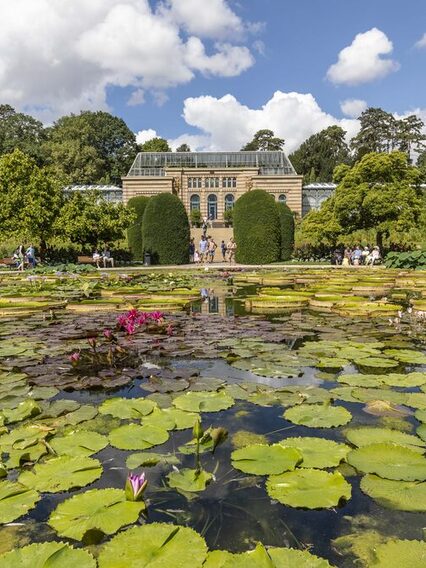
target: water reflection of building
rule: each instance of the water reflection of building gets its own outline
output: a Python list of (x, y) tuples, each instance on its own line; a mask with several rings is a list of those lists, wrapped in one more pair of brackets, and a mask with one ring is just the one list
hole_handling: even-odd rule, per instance
[(197, 313), (205, 315), (212, 315), (216, 314), (225, 317), (234, 316), (233, 299), (225, 294), (215, 294), (214, 292), (210, 292), (208, 296), (201, 299), (193, 304), (191, 308), (192, 313)]

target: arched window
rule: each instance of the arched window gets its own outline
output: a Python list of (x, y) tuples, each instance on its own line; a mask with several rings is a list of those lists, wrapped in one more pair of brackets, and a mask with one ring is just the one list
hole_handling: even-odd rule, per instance
[(287, 198), (285, 194), (280, 194), (278, 198), (278, 202), (282, 203), (286, 203)]
[(225, 195), (225, 210), (228, 210), (233, 208), (234, 204), (234, 195), (232, 194), (229, 194)]
[(196, 210), (200, 211), (200, 196), (197, 194), (192, 194), (190, 198), (190, 210), (191, 212)]
[(207, 205), (207, 211), (208, 217), (212, 220), (217, 219), (217, 197), (215, 194), (211, 194), (208, 196)]

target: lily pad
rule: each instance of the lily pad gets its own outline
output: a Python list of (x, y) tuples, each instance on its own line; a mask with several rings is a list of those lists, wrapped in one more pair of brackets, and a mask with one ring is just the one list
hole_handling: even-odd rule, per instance
[(135, 398), (131, 399), (121, 398), (111, 398), (106, 400), (100, 405), (99, 410), (100, 414), (110, 414), (115, 417), (123, 419), (139, 419), (151, 413), (156, 406), (153, 401), (142, 398)]
[(416, 512), (426, 512), (426, 482), (401, 481), (384, 479), (375, 475), (368, 474), (361, 479), (361, 490), (376, 501), (382, 506), (391, 509)]
[(1, 414), (4, 418), (4, 423), (9, 424), (21, 421), (31, 417), (34, 417), (41, 413), (41, 409), (39, 405), (35, 401), (31, 399), (27, 399), (19, 404), (16, 408), (12, 409), (4, 409)]
[(176, 455), (170, 454), (162, 454), (151, 452), (141, 452), (139, 453), (131, 454), (126, 461), (126, 465), (128, 469), (135, 469), (139, 467), (151, 467), (156, 465), (160, 463), (170, 465), (178, 465), (180, 462)]
[(413, 540), (392, 540), (384, 544), (379, 545), (375, 551), (375, 561), (370, 565), (375, 568), (414, 568), (426, 566), (426, 542)]
[(85, 550), (77, 549), (72, 548), (69, 544), (61, 542), (44, 542), (30, 545), (16, 549), (0, 556), (0, 565), (4, 568), (76, 568), (96, 568), (96, 562), (92, 555)]
[(169, 434), (166, 430), (153, 426), (147, 425), (130, 424), (121, 426), (111, 431), (109, 435), (110, 444), (118, 448), (126, 450), (143, 450), (148, 449), (156, 445), (162, 444), (168, 440)]
[(348, 453), (352, 449), (347, 445), (330, 440), (316, 437), (295, 437), (293, 438), (286, 438), (279, 442), (283, 447), (295, 447), (302, 455), (302, 461), (298, 467), (320, 469), (338, 466), (341, 461), (345, 459)]
[(363, 357), (355, 360), (354, 359), (354, 363), (361, 368), (384, 369), (389, 369), (398, 367), (400, 363), (393, 359), (382, 357), (384, 358), (378, 357)]
[(283, 474), (270, 476), (266, 484), (267, 491), (271, 498), (275, 499), (284, 504), (293, 507), (302, 507), (310, 509), (323, 508), (328, 508), (337, 506), (341, 500), (349, 500), (351, 496), (351, 486), (339, 472), (330, 473), (316, 469), (301, 469), (284, 473)]
[(409, 349), (390, 349), (384, 351), (385, 355), (389, 356), (399, 361), (410, 364), (415, 364), (426, 365), (426, 355), (418, 351), (413, 350)]
[(228, 395), (225, 391), (214, 392), (204, 391), (195, 392), (191, 391), (179, 396), (173, 400), (173, 405), (179, 409), (192, 412), (214, 412), (224, 410), (231, 407), (234, 403), (234, 399)]
[(363, 427), (361, 428), (353, 428), (345, 430), (345, 435), (349, 442), (356, 446), (360, 447), (376, 443), (389, 442), (410, 448), (414, 451), (421, 453), (425, 452), (425, 444), (419, 437), (396, 430), (376, 427)]
[(341, 406), (321, 405), (314, 404), (310, 405), (303, 404), (287, 409), (284, 414), (284, 418), (294, 423), (310, 427), (323, 428), (337, 427), (347, 423), (353, 418), (350, 412)]
[(171, 472), (167, 477), (169, 486), (187, 492), (198, 492), (203, 491), (213, 478), (212, 474), (202, 469), (200, 470), (186, 468), (178, 471)]
[(70, 456), (62, 456), (48, 460), (44, 463), (35, 464), (33, 470), (24, 472), (19, 476), (19, 481), (24, 485), (42, 492), (46, 492), (53, 493), (68, 490), (75, 487), (82, 487), (91, 483), (100, 477), (102, 473), (102, 467), (99, 461), (85, 456), (72, 457)]
[(259, 444), (255, 444), (233, 451), (231, 455), (232, 463), (233, 467), (247, 473), (258, 475), (278, 474), (287, 471), (293, 470), (302, 459), (301, 453), (296, 448), (285, 448), (279, 444), (270, 445)]
[(81, 456), (89, 456), (98, 452), (108, 445), (108, 439), (104, 436), (95, 432), (93, 432), (82, 430), (70, 431), (66, 436), (60, 437), (54, 437), (49, 443), (56, 453), (60, 455)]
[(275, 548), (273, 547), (268, 549), (268, 552), (273, 564), (277, 568), (331, 568), (331, 566), (327, 560), (316, 556), (310, 553), (306, 550), (299, 550), (288, 548)]
[(35, 491), (24, 486), (18, 483), (5, 480), (0, 482), (0, 523), (8, 523), (14, 521), (31, 510), (40, 499), (39, 494)]
[(87, 531), (97, 529), (108, 535), (113, 534), (126, 525), (134, 523), (138, 520), (140, 514), (145, 508), (145, 503), (141, 501), (127, 501), (124, 490), (117, 489), (93, 489), (77, 495), (59, 504), (50, 516), (48, 523), (60, 536), (78, 540), (82, 540)]
[(207, 555), (207, 547), (203, 538), (190, 528), (162, 523), (152, 523), (139, 527), (134, 527), (117, 535), (103, 547), (99, 556), (99, 568), (128, 568), (132, 567), (143, 568), (154, 567), (155, 563), (158, 567), (189, 568), (201, 568)]
[(364, 473), (374, 473), (384, 478), (389, 479), (409, 481), (422, 481), (426, 480), (426, 458), (409, 448), (395, 444), (389, 443), (377, 443), (364, 446), (350, 452), (347, 459), (350, 464), (358, 470)]

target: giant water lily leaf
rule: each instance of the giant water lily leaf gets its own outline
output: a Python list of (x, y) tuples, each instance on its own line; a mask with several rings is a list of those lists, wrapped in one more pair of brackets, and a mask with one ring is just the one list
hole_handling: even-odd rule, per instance
[(178, 471), (171, 472), (167, 477), (169, 486), (186, 492), (198, 492), (203, 491), (213, 478), (212, 474), (202, 469), (200, 470), (186, 468)]
[(170, 465), (177, 465), (180, 463), (178, 457), (172, 454), (162, 454), (151, 452), (138, 452), (140, 453), (131, 454), (126, 460), (126, 464), (127, 468), (131, 469), (135, 469), (139, 467), (151, 467), (156, 465), (160, 463)]
[(384, 507), (391, 509), (419, 512), (426, 512), (426, 482), (421, 482), (401, 481), (384, 479), (372, 474), (368, 474), (361, 479), (361, 490)]
[(137, 522), (140, 514), (145, 508), (145, 503), (141, 501), (127, 501), (124, 490), (117, 489), (93, 489), (77, 495), (59, 504), (57, 508), (51, 514), (48, 522), (60, 536), (78, 540), (82, 540), (87, 531), (97, 529), (106, 534), (114, 534), (123, 526)]
[(7, 446), (11, 447), (15, 449), (24, 449), (31, 446), (47, 437), (52, 433), (52, 429), (48, 427), (44, 427), (43, 425), (32, 424), (16, 428), (10, 432), (0, 436), (0, 446), (3, 451), (8, 451)]
[(115, 429), (110, 432), (109, 436), (110, 444), (120, 449), (131, 450), (142, 450), (150, 448), (156, 445), (162, 444), (168, 440), (169, 434), (165, 429), (154, 426), (146, 425), (128, 424)]
[(358, 447), (364, 446), (375, 443), (390, 442), (402, 446), (406, 446), (417, 452), (422, 453), (425, 451), (425, 444), (421, 439), (416, 436), (395, 430), (385, 428), (373, 427), (363, 427), (359, 428), (353, 428), (345, 430), (345, 435), (349, 442)]
[(60, 400), (56, 400), (50, 403), (43, 403), (43, 410), (42, 415), (38, 418), (56, 418), (63, 415), (74, 411), (80, 408), (80, 404), (73, 400), (62, 399)]
[(47, 542), (34, 544), (19, 548), (0, 556), (0, 565), (4, 568), (76, 568), (96, 568), (96, 562), (92, 555), (84, 550), (72, 548), (69, 544), (61, 542)]
[(367, 374), (358, 373), (354, 374), (343, 374), (336, 378), (339, 383), (342, 383), (356, 387), (380, 387), (383, 383), (381, 375), (373, 375)]
[(413, 540), (392, 540), (384, 544), (379, 545), (375, 551), (375, 559), (371, 566), (373, 568), (410, 568), (426, 566), (426, 542)]
[(310, 427), (323, 428), (337, 427), (348, 423), (352, 417), (351, 413), (341, 406), (321, 405), (309, 405), (303, 404), (287, 409), (284, 414), (284, 418), (294, 423)]
[(34, 417), (41, 413), (41, 409), (37, 402), (31, 399), (27, 399), (19, 404), (16, 408), (12, 409), (4, 409), (1, 414), (3, 416), (5, 424), (9, 424), (21, 421), (31, 417)]
[(8, 523), (14, 521), (26, 513), (33, 508), (40, 498), (39, 494), (35, 491), (24, 486), (18, 483), (5, 480), (0, 482), (0, 523)]
[(352, 451), (348, 455), (347, 460), (355, 468), (364, 473), (374, 473), (384, 478), (389, 479), (409, 481), (422, 481), (426, 480), (426, 458), (409, 448), (390, 443), (376, 443), (361, 447)]
[(185, 411), (196, 412), (214, 412), (227, 409), (234, 404), (234, 399), (229, 396), (225, 391), (213, 392), (208, 392), (204, 391), (196, 392), (191, 391), (179, 396), (173, 400), (173, 405), (177, 408)]
[(411, 373), (401, 374), (395, 373), (391, 373), (384, 375), (380, 375), (382, 382), (388, 386), (408, 388), (421, 386), (426, 384), (426, 372), (413, 372)]
[(286, 438), (279, 442), (283, 447), (292, 447), (297, 449), (302, 455), (302, 461), (298, 467), (320, 469), (338, 466), (341, 461), (345, 459), (351, 448), (345, 444), (339, 443), (334, 441), (316, 437), (295, 437), (293, 438)]
[(404, 363), (426, 365), (426, 355), (418, 351), (413, 350), (409, 349), (390, 349), (383, 351), (386, 355)]
[(338, 505), (341, 500), (348, 500), (351, 496), (351, 486), (339, 472), (329, 473), (321, 470), (313, 469), (298, 469), (298, 470), (270, 476), (266, 484), (267, 491), (271, 498), (275, 499), (284, 504), (293, 507), (303, 507), (311, 509), (322, 508), (330, 508)]
[(58, 429), (70, 425), (74, 426), (80, 423), (85, 421), (90, 420), (96, 417), (98, 413), (98, 409), (91, 405), (83, 405), (73, 411), (62, 414), (56, 418), (52, 418), (42, 421), (46, 424), (50, 426)]
[(387, 402), (398, 405), (403, 405), (407, 403), (407, 394), (402, 392), (396, 391), (386, 388), (381, 389), (377, 388), (354, 388), (352, 391), (352, 395), (357, 399), (362, 402), (368, 402), (378, 400), (386, 401)]
[(110, 414), (115, 417), (123, 419), (139, 419), (151, 413), (156, 406), (153, 401), (142, 398), (127, 399), (125, 398), (112, 398), (105, 400), (100, 406), (98, 411), (102, 414)]
[(354, 362), (357, 366), (361, 368), (374, 369), (388, 369), (395, 368), (399, 366), (399, 362), (389, 358), (381, 357), (363, 357), (355, 360)]
[(75, 431), (70, 431), (66, 436), (60, 437), (54, 437), (49, 443), (56, 453), (60, 455), (81, 456), (89, 456), (101, 450), (108, 445), (108, 439), (104, 436), (95, 432), (93, 432), (82, 430), (77, 430)]
[(67, 490), (76, 487), (82, 487), (91, 483), (100, 477), (102, 473), (102, 467), (99, 461), (85, 456), (72, 457), (70, 456), (61, 456), (49, 460), (42, 464), (36, 464), (33, 470), (24, 472), (20, 475), (19, 480), (22, 484), (35, 489), (41, 492), (48, 492), (53, 493)]
[(99, 568), (149, 568), (160, 567), (187, 568), (201, 568), (207, 554), (207, 547), (203, 538), (190, 528), (162, 523), (152, 523), (139, 527), (134, 527), (117, 535), (103, 547), (99, 556)]
[(302, 459), (301, 453), (296, 448), (285, 448), (278, 444), (273, 445), (255, 444), (233, 451), (231, 455), (232, 463), (233, 467), (247, 473), (258, 475), (278, 474), (286, 471), (293, 470)]

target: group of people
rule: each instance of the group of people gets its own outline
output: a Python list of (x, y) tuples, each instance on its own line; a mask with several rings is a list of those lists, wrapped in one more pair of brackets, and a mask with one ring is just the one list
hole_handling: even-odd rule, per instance
[(342, 251), (338, 249), (334, 251), (332, 259), (332, 264), (336, 265), (349, 266), (351, 265), (356, 266), (362, 265), (369, 266), (379, 263), (381, 258), (380, 249), (378, 246), (371, 247), (369, 246), (362, 247), (359, 245), (352, 249), (348, 247)]
[[(205, 236), (204, 233), (201, 237), (198, 248), (196, 248), (194, 238), (191, 238), (189, 248), (190, 262), (195, 264), (206, 263), (213, 263), (218, 246), (212, 236)], [(220, 246), (223, 262), (233, 263), (235, 259), (235, 253), (237, 246), (233, 238), (231, 238), (227, 244), (222, 239)]]
[(114, 265), (114, 259), (111, 255), (111, 252), (108, 247), (105, 247), (102, 253), (101, 253), (96, 249), (93, 254), (93, 261), (98, 269), (99, 267), (100, 269), (100, 264), (102, 261), (104, 269), (105, 267), (106, 269), (108, 265), (112, 267), (113, 269)]
[(16, 266), (17, 270), (24, 270), (26, 265), (31, 269), (36, 268), (37, 262), (35, 255), (35, 248), (31, 243), (25, 250), (25, 247), (22, 243), (15, 251), (12, 256), (12, 260), (13, 260)]

